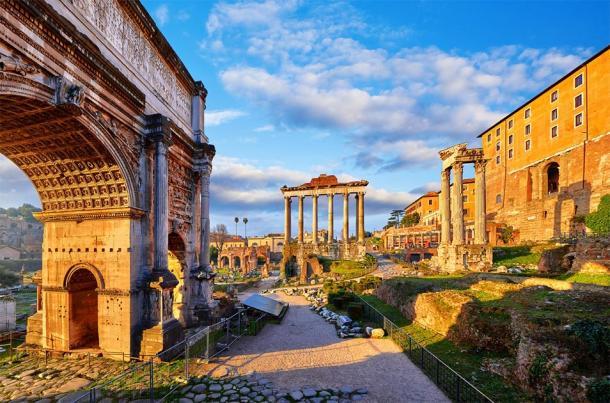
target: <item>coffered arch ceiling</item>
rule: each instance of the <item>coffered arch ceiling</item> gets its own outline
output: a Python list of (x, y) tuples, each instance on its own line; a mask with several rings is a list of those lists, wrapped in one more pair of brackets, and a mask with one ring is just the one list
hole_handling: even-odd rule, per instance
[(107, 142), (99, 136), (100, 129), (84, 115), (81, 109), (74, 105), (57, 106), (46, 100), (12, 94), (0, 94), (0, 152), (16, 164), (29, 178), (37, 189), (44, 212), (77, 211), (126, 207), (130, 207), (130, 194), (128, 180), (116, 157), (117, 151), (109, 148)]

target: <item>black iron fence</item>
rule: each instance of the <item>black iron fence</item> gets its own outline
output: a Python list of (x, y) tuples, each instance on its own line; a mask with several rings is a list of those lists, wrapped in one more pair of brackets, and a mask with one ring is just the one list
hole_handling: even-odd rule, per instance
[[(96, 360), (114, 358), (119, 364), (112, 368), (105, 378), (87, 389), (71, 393), (70, 400), (76, 402), (97, 402), (103, 399), (142, 400), (159, 401), (167, 398), (176, 390), (185, 385), (192, 376), (205, 376), (206, 366), (211, 360), (227, 351), (238, 340), (245, 335), (257, 335), (270, 317), (261, 313), (254, 313), (242, 308), (236, 313), (216, 323), (198, 330), (188, 336), (181, 342), (153, 356), (132, 357), (124, 353), (104, 352), (103, 358), (93, 354), (83, 355), (84, 365), (94, 366)], [(36, 362), (38, 368), (47, 368), (55, 358), (52, 350), (37, 347), (25, 346), (15, 349), (15, 338), (10, 337), (9, 342), (1, 345), (6, 350), (4, 356), (0, 355), (0, 361), (14, 361), (25, 357)]]
[(446, 364), (439, 358), (414, 339), (410, 334), (395, 324), (389, 319), (363, 299), (358, 296), (364, 307), (363, 313), (366, 320), (375, 323), (384, 329), (387, 334), (395, 343), (401, 347), (403, 351), (410, 359), (415, 364), (452, 400), (458, 402), (493, 402), (493, 400), (487, 396)]

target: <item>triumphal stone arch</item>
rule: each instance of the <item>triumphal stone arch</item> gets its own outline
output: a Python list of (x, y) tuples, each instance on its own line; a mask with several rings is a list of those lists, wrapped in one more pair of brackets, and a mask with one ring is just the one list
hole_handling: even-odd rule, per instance
[(44, 224), (43, 263), (38, 282), (38, 310), (28, 321), (27, 342), (60, 351), (87, 349), (131, 355), (157, 354), (183, 338), (183, 327), (205, 323), (212, 307), (209, 256), (209, 179), (215, 150), (204, 133), (204, 113), (207, 91), (201, 82), (195, 82), (140, 3), (132, 0), (8, 0), (0, 2), (0, 152), (22, 169), (38, 191), (43, 209), (36, 217)]

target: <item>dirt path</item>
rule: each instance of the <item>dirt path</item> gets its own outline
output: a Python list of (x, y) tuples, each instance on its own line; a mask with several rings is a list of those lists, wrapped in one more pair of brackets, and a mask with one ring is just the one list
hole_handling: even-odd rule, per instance
[(290, 390), (308, 385), (316, 387), (337, 387), (350, 386), (355, 388), (366, 387), (369, 391), (368, 402), (446, 402), (450, 401), (440, 391), (400, 350), (391, 340), (355, 339), (341, 339), (336, 336), (334, 326), (326, 322), (316, 314), (309, 310), (307, 302), (302, 296), (289, 296), (282, 293), (272, 296), (290, 303), (290, 308), (281, 325), (267, 325), (257, 337), (244, 337), (233, 346), (229, 356), (220, 358), (221, 363), (216, 366), (218, 373), (230, 372), (244, 374), (254, 371), (261, 373), (279, 388)]

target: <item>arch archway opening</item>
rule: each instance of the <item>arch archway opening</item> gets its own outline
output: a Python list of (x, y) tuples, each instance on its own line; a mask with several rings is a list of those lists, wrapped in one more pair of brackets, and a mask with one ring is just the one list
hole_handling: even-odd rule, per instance
[(235, 256), (234, 258), (233, 256), (233, 268), (236, 269), (240, 269), (241, 267), (241, 260), (239, 256)]
[(559, 189), (559, 176), (560, 178), (559, 164), (555, 162), (548, 164), (546, 171), (547, 181), (547, 190), (548, 194), (558, 193)]
[(68, 280), (67, 285), (69, 296), (70, 309), (69, 320), (69, 349), (90, 348), (96, 349), (99, 348), (98, 316), (98, 301), (97, 290), (98, 286), (97, 281), (93, 273), (89, 270), (85, 268), (79, 268), (71, 274)]
[(184, 280), (186, 269), (186, 264), (185, 260), (186, 254), (185, 244), (179, 234), (174, 233), (170, 233), (168, 237), (168, 269), (176, 278), (178, 280), (178, 284), (174, 290), (172, 311), (175, 318), (183, 322), (184, 314), (182, 308), (185, 301), (186, 287)]
[(221, 268), (225, 268), (229, 267), (229, 258), (226, 256), (222, 256), (220, 259), (220, 266)]

